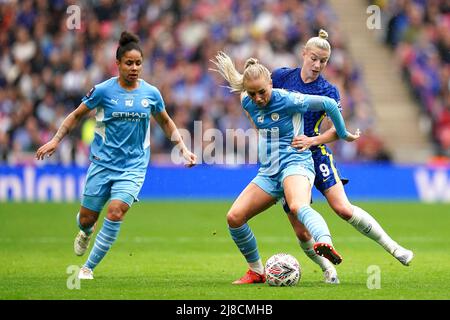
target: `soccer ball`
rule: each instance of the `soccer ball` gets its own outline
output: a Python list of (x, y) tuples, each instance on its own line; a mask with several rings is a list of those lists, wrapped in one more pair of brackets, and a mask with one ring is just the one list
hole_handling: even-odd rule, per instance
[(296, 258), (289, 254), (283, 253), (279, 253), (270, 257), (267, 261), (265, 267), (265, 271), (267, 282), (270, 286), (295, 286), (301, 278), (301, 269), (299, 263)]

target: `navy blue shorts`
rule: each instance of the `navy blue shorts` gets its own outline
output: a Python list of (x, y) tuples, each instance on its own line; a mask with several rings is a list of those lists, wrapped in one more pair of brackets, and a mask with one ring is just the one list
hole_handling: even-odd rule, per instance
[(345, 185), (349, 180), (341, 176), (336, 166), (333, 156), (332, 152), (327, 146), (323, 145), (313, 151), (312, 154), (316, 175), (314, 184), (317, 190), (318, 190), (323, 194), (328, 189), (336, 184), (340, 181)]
[[(327, 190), (336, 184), (340, 181), (345, 185), (349, 182), (349, 180), (341, 176), (336, 166), (333, 156), (332, 152), (327, 146), (323, 145), (311, 151), (314, 162), (314, 167), (316, 175), (315, 177), (314, 186), (324, 195), (326, 190)], [(284, 198), (283, 197), (282, 201), (283, 208), (286, 213), (290, 212), (289, 208)]]

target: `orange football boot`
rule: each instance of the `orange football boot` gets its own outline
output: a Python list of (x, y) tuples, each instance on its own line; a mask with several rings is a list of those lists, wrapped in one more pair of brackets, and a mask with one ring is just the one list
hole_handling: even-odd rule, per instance
[(319, 243), (315, 243), (313, 247), (315, 252), (319, 255), (327, 259), (331, 262), (336, 265), (341, 263), (342, 261), (342, 256), (329, 244), (328, 243), (318, 242)]
[(249, 269), (243, 277), (233, 282), (232, 284), (246, 284), (261, 283), (265, 283), (266, 279), (266, 278), (265, 274), (259, 274)]

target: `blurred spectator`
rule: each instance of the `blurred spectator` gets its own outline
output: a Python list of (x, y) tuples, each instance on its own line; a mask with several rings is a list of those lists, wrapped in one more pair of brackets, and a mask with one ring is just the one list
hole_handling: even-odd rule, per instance
[(370, 130), (366, 130), (356, 142), (357, 150), (357, 159), (364, 162), (371, 161), (380, 161), (387, 162), (391, 161), (391, 157), (387, 151), (385, 150), (383, 142)]
[(432, 123), (431, 136), (436, 148), (436, 153), (450, 157), (450, 15), (450, 2), (446, 0), (431, 0), (427, 1), (415, 0), (398, 0), (394, 1), (377, 1), (389, 18), (387, 22), (386, 43), (393, 48), (412, 92), (417, 99), (422, 109), (424, 116), (430, 118)]
[[(66, 115), (79, 105), (82, 97), (93, 85), (116, 75), (115, 55), (117, 39), (124, 29), (139, 34), (145, 58), (142, 78), (160, 88), (168, 110), (178, 127), (189, 130), (194, 140), (194, 121), (202, 121), (204, 130), (216, 128), (226, 137), (226, 129), (247, 129), (251, 126), (239, 106), (239, 100), (222, 86), (224, 81), (208, 70), (212, 66), (209, 60), (221, 49), (235, 58), (241, 69), (246, 58), (254, 55), (270, 68), (300, 66), (301, 49), (307, 39), (317, 34), (320, 27), (328, 30), (333, 51), (325, 76), (340, 89), (345, 116), (350, 128), (361, 128), (363, 133), (374, 126), (371, 106), (361, 73), (349, 54), (334, 14), (326, 0), (168, 0), (146, 1), (141, 0), (59, 1), (27, 0), (23, 1), (1, 1), (0, 8), (0, 162), (25, 163), (29, 162), (37, 146), (50, 138)], [(94, 128), (94, 120), (88, 119), (85, 124), (75, 130), (64, 141), (64, 145), (49, 161), (85, 165), (88, 161), (88, 147)], [(153, 125), (151, 130), (152, 161), (170, 161), (171, 145), (157, 126)], [(378, 159), (380, 155), (346, 149), (337, 142), (334, 147), (336, 159), (355, 160), (363, 153), (366, 161)], [(81, 13), (81, 29), (69, 30), (66, 25), (67, 7), (79, 2)], [(423, 48), (427, 52), (420, 56), (429, 62), (429, 77), (440, 75), (448, 80), (448, 75), (439, 70), (436, 54)], [(449, 43), (448, 33), (441, 27), (437, 55), (446, 54)], [(242, 143), (248, 151), (256, 147), (249, 144), (249, 139), (231, 138), (240, 144), (234, 151), (241, 160), (250, 154), (242, 154)], [(432, 83), (422, 95), (426, 100), (444, 86)], [(417, 21), (422, 20), (428, 11), (422, 9), (408, 14), (416, 16)], [(441, 130), (438, 136), (448, 142), (448, 133)], [(439, 112), (440, 121), (447, 123), (445, 113)], [(408, 15), (399, 4), (399, 14)], [(416, 38), (421, 32), (411, 30)], [(417, 82), (424, 86), (419, 75)], [(420, 24), (414, 24), (415, 29), (420, 29)], [(208, 140), (202, 146), (208, 148)]]

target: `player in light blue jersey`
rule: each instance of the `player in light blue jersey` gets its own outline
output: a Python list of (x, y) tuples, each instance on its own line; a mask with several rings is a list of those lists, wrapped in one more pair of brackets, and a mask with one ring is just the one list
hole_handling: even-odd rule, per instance
[[(305, 133), (294, 138), (292, 145), (300, 151), (311, 150), (316, 170), (315, 187), (324, 195), (332, 209), (343, 219), (349, 223), (364, 235), (375, 241), (404, 265), (408, 265), (413, 257), (413, 252), (402, 247), (390, 237), (370, 214), (357, 206), (351, 204), (347, 197), (343, 185), (349, 180), (341, 178), (334, 161), (332, 152), (325, 144), (339, 139), (334, 127), (320, 134), (320, 126), (326, 115), (323, 111), (317, 112), (308, 111), (305, 115)], [(302, 68), (281, 68), (273, 71), (272, 78), (274, 87), (297, 91), (302, 93), (327, 96), (339, 102), (339, 93), (335, 86), (329, 83), (321, 74), (326, 66), (331, 54), (331, 46), (327, 40), (328, 36), (326, 30), (320, 30), (319, 35), (308, 40), (302, 53), (303, 63)], [(313, 249), (314, 240), (302, 224), (295, 219), (289, 217), (304, 252), (323, 269), (326, 283), (338, 283), (337, 273), (334, 267), (326, 260), (315, 254)], [(286, 212), (290, 211), (286, 202), (284, 206)]]
[(116, 63), (120, 74), (93, 87), (74, 111), (67, 116), (52, 139), (37, 150), (36, 156), (38, 160), (53, 154), (64, 137), (79, 124), (82, 118), (95, 108), (96, 112), (95, 137), (91, 145), (90, 156), (91, 164), (88, 170), (80, 211), (77, 215), (77, 222), (80, 229), (74, 243), (74, 252), (80, 256), (86, 252), (100, 213), (105, 204), (109, 201), (107, 212), (103, 225), (96, 238), (95, 243), (85, 264), (80, 270), (78, 277), (82, 279), (93, 279), (93, 269), (98, 265), (117, 238), (121, 224), (127, 211), (136, 200), (144, 181), (150, 157), (150, 116), (153, 116), (164, 132), (180, 150), (188, 167), (195, 165), (196, 156), (187, 149), (174, 123), (165, 110), (164, 102), (158, 89), (138, 77), (142, 69), (143, 57), (137, 36), (128, 32), (122, 32), (116, 54)]
[(290, 204), (290, 215), (304, 224), (316, 241), (314, 249), (335, 264), (339, 264), (343, 259), (333, 247), (331, 235), (326, 223), (320, 214), (310, 207), (311, 191), (315, 175), (312, 157), (310, 152), (299, 153), (295, 148), (291, 147), (291, 142), (295, 135), (303, 134), (303, 115), (307, 110), (325, 111), (332, 119), (339, 137), (348, 141), (354, 141), (359, 137), (347, 131), (336, 102), (330, 98), (303, 94), (273, 88), (269, 70), (252, 58), (247, 60), (243, 75), (236, 70), (232, 61), (225, 53), (220, 52), (213, 63), (217, 66), (217, 70), (228, 82), (232, 92), (239, 92), (241, 96), (241, 104), (248, 117), (258, 131), (258, 157), (260, 167), (257, 175), (238, 197), (227, 214), (227, 220), (231, 236), (248, 263), (249, 269), (245, 275), (232, 283), (239, 284), (260, 283), (265, 282), (264, 267), (260, 258), (255, 238), (247, 222), (252, 218), (272, 205), (281, 197), (285, 196)]

